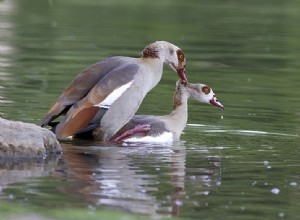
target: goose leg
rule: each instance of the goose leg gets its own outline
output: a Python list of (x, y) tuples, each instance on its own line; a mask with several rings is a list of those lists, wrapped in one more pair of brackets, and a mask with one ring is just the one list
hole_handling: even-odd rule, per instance
[(132, 129), (128, 130), (119, 136), (112, 140), (115, 142), (119, 142), (133, 134), (141, 132), (149, 131), (150, 129), (150, 124), (145, 124), (143, 125), (138, 125), (136, 126)]

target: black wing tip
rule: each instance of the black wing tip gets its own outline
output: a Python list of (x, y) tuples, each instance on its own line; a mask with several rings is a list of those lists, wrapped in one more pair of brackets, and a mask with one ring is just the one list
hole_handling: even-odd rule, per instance
[(45, 126), (49, 125), (52, 126), (48, 123), (51, 123), (55, 118), (55, 116), (48, 115), (41, 121), (40, 125), (41, 127), (45, 127)]

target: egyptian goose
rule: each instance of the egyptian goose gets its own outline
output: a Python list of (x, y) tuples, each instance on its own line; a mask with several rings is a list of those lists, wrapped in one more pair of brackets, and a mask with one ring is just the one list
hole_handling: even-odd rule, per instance
[(42, 120), (41, 125), (43, 127), (49, 124), (55, 119), (61, 115), (66, 115), (64, 119), (57, 125), (54, 131), (58, 139), (63, 139), (74, 134), (89, 124), (100, 108), (105, 107), (110, 109), (104, 115), (101, 121), (101, 126), (104, 132), (103, 137), (105, 140), (109, 140), (134, 116), (146, 94), (154, 87), (158, 84), (162, 76), (163, 68), (164, 63), (168, 64), (173, 70), (177, 72), (182, 81), (186, 81), (185, 68), (186, 59), (182, 50), (176, 46), (166, 41), (157, 41), (145, 47), (140, 58), (125, 57), (123, 56), (110, 57), (92, 65), (75, 77), (71, 83), (67, 86), (50, 109), (44, 119)]
[[(193, 84), (178, 80), (176, 86), (173, 102), (174, 108), (171, 114), (163, 116), (143, 115), (136, 115), (132, 117), (130, 121), (117, 132), (111, 139), (116, 142), (131, 142), (135, 141), (142, 142), (176, 141), (180, 139), (181, 134), (186, 125), (188, 117), (188, 99), (190, 97), (200, 102), (214, 105), (223, 110), (224, 106), (218, 101), (213, 91), (209, 86), (202, 84)], [(99, 125), (104, 110), (103, 108), (93, 122), (74, 136), (78, 138), (91, 138), (103, 140), (103, 131)]]

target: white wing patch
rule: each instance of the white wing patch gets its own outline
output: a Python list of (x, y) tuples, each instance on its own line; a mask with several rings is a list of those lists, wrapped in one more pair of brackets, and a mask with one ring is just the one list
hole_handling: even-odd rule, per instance
[(129, 82), (116, 89), (105, 98), (102, 102), (95, 105), (94, 106), (102, 108), (109, 108), (110, 104), (111, 106), (114, 101), (115, 101), (130, 87), (133, 82), (133, 80)]

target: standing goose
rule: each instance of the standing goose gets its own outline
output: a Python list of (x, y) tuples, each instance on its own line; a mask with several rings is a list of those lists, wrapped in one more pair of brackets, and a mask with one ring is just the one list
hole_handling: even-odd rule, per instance
[[(223, 110), (224, 106), (218, 101), (212, 89), (206, 85), (202, 84), (193, 84), (178, 80), (176, 86), (173, 102), (174, 108), (172, 112), (168, 115), (163, 116), (143, 115), (136, 115), (112, 137), (112, 141), (119, 142), (125, 141), (126, 142), (137, 141), (141, 142), (146, 141), (156, 142), (165, 141), (178, 141), (182, 132), (186, 125), (188, 117), (188, 99), (190, 97), (200, 102), (214, 105)], [(82, 138), (91, 138), (103, 140), (103, 130), (99, 126), (99, 121), (101, 121), (101, 111), (99, 111), (99, 117), (94, 119), (94, 122), (98, 121), (98, 124), (94, 123), (89, 125), (79, 133), (75, 135), (75, 137)], [(168, 137), (168, 140), (164, 139)]]
[(105, 131), (103, 135), (104, 140), (110, 140), (133, 116), (138, 109), (144, 97), (152, 88), (156, 86), (162, 77), (163, 67), (164, 63), (168, 64), (173, 70), (177, 72), (182, 81), (186, 81), (185, 68), (186, 59), (182, 50), (176, 46), (166, 41), (157, 41), (145, 47), (140, 58), (125, 57), (121, 56), (111, 57), (92, 65), (75, 77), (71, 83), (67, 86), (50, 109), (41, 123), (42, 128), (51, 123), (53, 120), (61, 115), (66, 115), (64, 119), (56, 126), (55, 131), (57, 138), (62, 139), (72, 135), (88, 125), (100, 108), (109, 108), (102, 118), (101, 127)]

